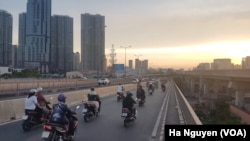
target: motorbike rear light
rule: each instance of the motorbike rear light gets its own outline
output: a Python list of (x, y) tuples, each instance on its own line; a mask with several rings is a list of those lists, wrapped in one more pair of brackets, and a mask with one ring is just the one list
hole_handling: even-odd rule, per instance
[(53, 128), (49, 125), (45, 125), (42, 127), (46, 130), (51, 130)]
[(84, 107), (88, 107), (89, 105), (90, 104), (86, 103), (85, 102)]

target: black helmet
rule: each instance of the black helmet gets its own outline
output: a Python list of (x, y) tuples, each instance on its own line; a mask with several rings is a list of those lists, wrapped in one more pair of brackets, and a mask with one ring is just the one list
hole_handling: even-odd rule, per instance
[(127, 91), (127, 95), (128, 97), (132, 97), (133, 94), (129, 91)]
[(96, 89), (93, 87), (89, 90), (94, 91)]

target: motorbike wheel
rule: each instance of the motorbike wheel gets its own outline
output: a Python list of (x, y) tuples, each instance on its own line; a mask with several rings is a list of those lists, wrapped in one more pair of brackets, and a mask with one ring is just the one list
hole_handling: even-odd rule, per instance
[(143, 104), (143, 102), (139, 102), (139, 106), (142, 106)]
[(29, 131), (32, 127), (32, 126), (29, 122), (25, 120), (26, 121), (23, 121), (22, 125), (22, 129), (25, 131)]
[(91, 119), (90, 118), (88, 115), (84, 115), (84, 121), (87, 122)]
[(124, 119), (124, 127), (127, 128), (129, 123), (130, 122), (126, 119)]
[(68, 140), (70, 141), (74, 141), (75, 139), (76, 134), (77, 130), (77, 128), (75, 128), (74, 133), (74, 135)]

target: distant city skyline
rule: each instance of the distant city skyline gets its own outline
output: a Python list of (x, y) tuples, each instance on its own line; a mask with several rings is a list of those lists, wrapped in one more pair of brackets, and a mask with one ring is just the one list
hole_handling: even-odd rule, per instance
[[(180, 68), (189, 69), (194, 67), (201, 63), (205, 62), (212, 63), (213, 59), (222, 58), (230, 58), (234, 64), (240, 64), (242, 59), (250, 54), (250, 1), (240, 0), (214, 0), (206, 1), (194, 0), (166, 1), (158, 0), (154, 1), (150, 0), (138, 1), (130, 0), (122, 1), (110, 0), (105, 2), (98, 0), (93, 1), (89, 0), (77, 0), (73, 1), (63, 0), (52, 0), (52, 15), (67, 15), (74, 18), (74, 52), (80, 52), (80, 15), (85, 13), (105, 15), (106, 27), (105, 53), (108, 58), (113, 43), (117, 54), (117, 63), (124, 63), (124, 50), (119, 46), (133, 46), (127, 50), (127, 60), (136, 60), (135, 54), (142, 54), (141, 60), (147, 59), (150, 67), (155, 67)], [(13, 16), (13, 44), (18, 44), (18, 14), (26, 11), (26, 6), (27, 0), (0, 0), (0, 9), (5, 10)]]

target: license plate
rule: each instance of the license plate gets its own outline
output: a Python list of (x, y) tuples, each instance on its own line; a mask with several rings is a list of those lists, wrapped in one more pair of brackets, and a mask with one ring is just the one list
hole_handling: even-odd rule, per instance
[(27, 114), (26, 116), (25, 114), (22, 118), (23, 120), (27, 120), (28, 118)]
[(83, 114), (87, 112), (87, 109), (83, 109), (82, 112)]
[(122, 117), (126, 117), (127, 115), (127, 113), (122, 113)]
[(42, 134), (42, 136), (40, 137), (44, 138), (48, 138), (50, 133), (51, 132), (45, 131), (43, 131)]

